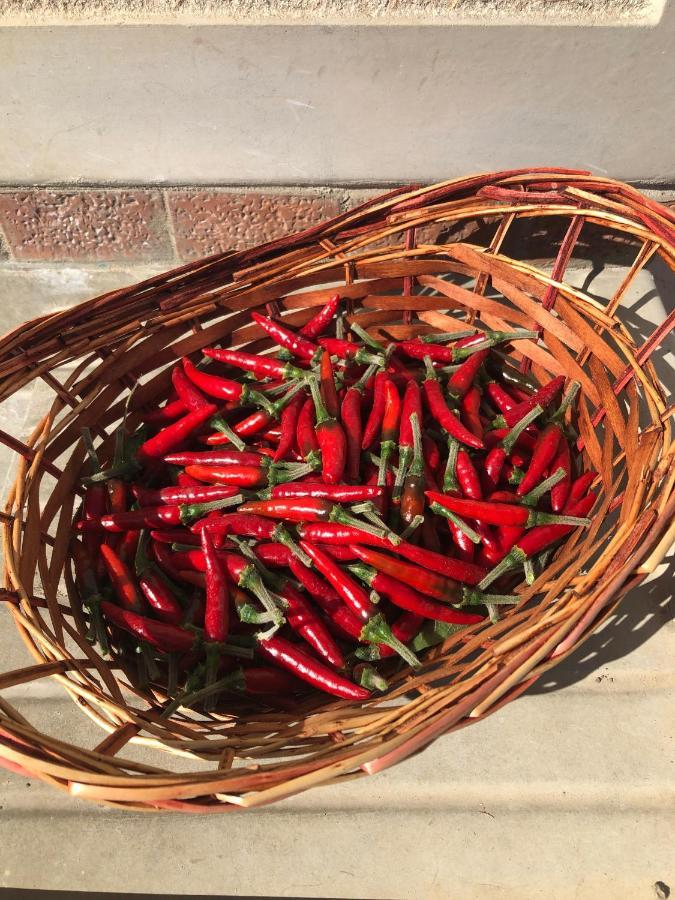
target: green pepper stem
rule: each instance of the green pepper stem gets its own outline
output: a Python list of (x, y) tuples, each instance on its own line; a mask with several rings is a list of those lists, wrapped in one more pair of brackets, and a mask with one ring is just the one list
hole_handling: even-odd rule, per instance
[(368, 524), (348, 514), (339, 505), (334, 505), (329, 516), (329, 521), (334, 522), (356, 528), (366, 533), (383, 538), (387, 536), (388, 529), (385, 527)]
[(532, 585), (535, 579), (535, 575), (531, 559), (527, 559), (523, 564), (524, 572), (527, 584)]
[(253, 565), (249, 565), (242, 573), (239, 580), (239, 584), (242, 588), (250, 590), (257, 598), (267, 612), (271, 615), (273, 623), (278, 626), (284, 623), (285, 619), (276, 605), (264, 584), (257, 570)]
[(474, 329), (455, 332), (446, 332), (424, 335), (419, 338), (420, 341), (424, 343), (444, 343), (465, 338), (470, 337), (477, 333)]
[(371, 363), (358, 380), (352, 387), (362, 392), (370, 379), (380, 368), (379, 364), (375, 363)]
[(407, 540), (424, 522), (424, 515), (417, 514), (412, 520), (400, 535), (400, 541)]
[(101, 471), (100, 461), (96, 450), (94, 446), (93, 440), (90, 429), (87, 427), (81, 427), (81, 434), (87, 455), (90, 461), (92, 469), (92, 475)]
[(475, 544), (481, 543), (481, 536), (474, 530), (462, 519), (453, 512), (449, 510), (437, 503), (432, 503), (431, 508), (432, 512), (443, 516), (455, 524), (457, 528), (461, 531)]
[(200, 503), (188, 504), (180, 504), (180, 514), (181, 520), (184, 524), (188, 524), (195, 519), (200, 518), (212, 511), (240, 505), (244, 500), (244, 495), (240, 493), (233, 496), (217, 500)]
[(421, 477), (424, 473), (424, 462), (421, 431), (420, 424), (417, 413), (413, 412), (411, 416), (411, 424), (413, 440), (413, 452), (412, 463), (408, 475)]
[(328, 412), (321, 396), (318, 381), (316, 377), (312, 376), (308, 380), (316, 415), (316, 425), (317, 427), (333, 420), (333, 417)]
[[(524, 418), (528, 418), (527, 425), (531, 424), (536, 418), (544, 413), (544, 409), (540, 404), (536, 404), (528, 413)], [(490, 427), (492, 430), (497, 429), (501, 429), (509, 427), (503, 414), (500, 414), (492, 420)], [(514, 428), (519, 426), (523, 420), (521, 420), (514, 426)]]
[(426, 380), (438, 380), (437, 375), (434, 369), (433, 363), (431, 357), (425, 354), (424, 360)]
[(372, 666), (365, 663), (360, 663), (355, 666), (352, 672), (353, 677), (360, 686), (372, 691), (376, 690), (384, 693), (388, 688), (388, 683), (384, 677)]
[(517, 603), (522, 598), (517, 595), (487, 594), (479, 589), (466, 587), (463, 589), (461, 606), (491, 605), (504, 605)]
[(448, 457), (444, 473), (443, 484), (443, 489), (446, 493), (450, 491), (458, 489), (458, 483), (456, 475), (456, 471), (457, 457), (459, 449), (459, 442), (453, 437), (448, 435), (447, 441), (448, 449)]
[(350, 507), (352, 512), (363, 515), (367, 518), (378, 528), (385, 532), (384, 536), (393, 544), (399, 544), (401, 540), (396, 533), (392, 531), (382, 519), (379, 514), (376, 507), (372, 501), (365, 501)]
[(370, 336), (359, 324), (353, 321), (350, 325), (350, 329), (367, 345), (373, 349), (381, 352), (385, 351), (383, 345), (375, 339)]
[(435, 620), (427, 620), (411, 643), (411, 648), (416, 652), (420, 652), (430, 647), (436, 646), (444, 641), (452, 635), (468, 627), (462, 624), (448, 623)]
[(479, 590), (483, 591), (491, 584), (503, 574), (513, 568), (523, 564), (527, 558), (525, 554), (516, 544), (509, 552), (483, 579), (477, 586)]
[(274, 529), (273, 536), (275, 541), (284, 545), (307, 567), (311, 567), (311, 560), (295, 541), (284, 525), (280, 524)]
[(502, 440), (502, 446), (506, 454), (510, 455), (517, 442), (518, 439), (525, 429), (541, 414), (542, 408), (537, 405), (522, 417), (508, 432)]
[(369, 620), (361, 631), (360, 640), (375, 643), (383, 643), (390, 647), (413, 668), (418, 668), (421, 664), (416, 655), (394, 636), (389, 625), (382, 614), (378, 614)]
[(538, 338), (538, 332), (525, 329), (518, 329), (511, 332), (501, 331), (495, 331), (487, 332), (484, 340), (466, 347), (458, 348), (458, 358), (465, 358), (478, 352), (486, 349), (490, 349), (500, 343), (512, 342), (518, 340), (534, 340)]
[(236, 449), (240, 451), (244, 450), (246, 444), (230, 427), (221, 415), (217, 415), (210, 419), (209, 423), (212, 428), (228, 437), (229, 440)]
[(564, 468), (558, 468), (555, 472), (526, 494), (521, 499), (522, 503), (529, 506), (535, 506), (540, 499), (557, 484), (566, 477)]
[(558, 525), (568, 525), (574, 527), (582, 526), (587, 528), (591, 523), (591, 519), (584, 517), (579, 517), (551, 514), (535, 510), (531, 510), (528, 517), (527, 524), (528, 528), (540, 525), (545, 525), (549, 524)]
[(551, 422), (563, 422), (567, 410), (573, 402), (581, 386), (579, 382), (575, 381), (571, 381), (563, 397), (560, 405), (550, 418)]

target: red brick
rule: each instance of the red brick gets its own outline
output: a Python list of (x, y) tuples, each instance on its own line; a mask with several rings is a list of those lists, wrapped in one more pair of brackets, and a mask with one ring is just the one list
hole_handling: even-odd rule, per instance
[(20, 260), (62, 260), (85, 261), (108, 260), (142, 261), (173, 257), (162, 199), (160, 193), (137, 190), (86, 190), (80, 191), (26, 190), (0, 194), (0, 222), (14, 257)]
[(172, 216), (178, 253), (182, 258), (191, 259), (231, 249), (242, 249), (260, 244), (306, 228), (337, 215), (340, 210), (336, 200), (316, 194), (301, 195), (266, 192), (175, 192), (168, 193), (168, 205)]

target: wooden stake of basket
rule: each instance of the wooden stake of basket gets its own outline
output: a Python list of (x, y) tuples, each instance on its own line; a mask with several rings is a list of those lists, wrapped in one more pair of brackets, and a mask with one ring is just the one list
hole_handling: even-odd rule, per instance
[[(646, 341), (638, 341), (621, 318), (621, 305), (638, 273), (656, 256), (675, 270), (675, 219), (670, 211), (623, 184), (579, 171), (541, 169), (491, 173), (420, 188), (400, 188), (316, 227), (251, 250), (215, 255), (29, 323), (0, 338), (0, 403), (37, 378), (53, 391), (52, 405), (25, 440), (0, 432), (0, 440), (16, 454), (19, 466), (3, 512), (5, 579), (2, 594), (35, 663), (0, 675), (0, 691), (42, 678), (53, 678), (107, 734), (95, 747), (77, 747), (63, 735), (45, 734), (0, 694), (0, 762), (11, 770), (39, 778), (74, 795), (131, 809), (219, 812), (264, 805), (308, 789), (378, 772), (415, 752), (444, 733), (481, 719), (510, 701), (576, 647), (611, 613), (624, 594), (657, 568), (675, 536), (675, 449), (666, 399), (651, 358), (675, 324), (674, 310)], [(131, 405), (136, 412), (164, 395), (169, 384), (168, 366), (182, 356), (215, 341), (259, 349), (269, 346), (247, 313), (258, 306), (299, 326), (337, 290), (348, 299), (350, 317), (375, 334), (402, 336), (456, 328), (458, 315), (489, 328), (537, 327), (543, 340), (518, 342), (516, 361), (540, 380), (562, 373), (581, 382), (578, 422), (585, 463), (598, 471), (599, 501), (590, 530), (572, 535), (548, 568), (499, 622), (471, 626), (427, 653), (421, 671), (394, 676), (389, 694), (357, 705), (312, 696), (288, 711), (249, 709), (229, 715), (160, 717), (163, 697), (143, 693), (85, 641), (86, 622), (73, 587), (67, 551), (83, 458), (79, 429), (88, 425), (109, 445), (131, 385), (142, 378)], [(565, 279), (589, 231), (612, 249), (618, 243), (633, 254), (632, 263), (612, 295), (600, 300)], [(528, 221), (561, 232), (551, 269), (507, 255), (512, 236)], [(153, 765), (141, 764), (123, 754), (129, 742), (158, 751)], [(180, 770), (184, 757), (203, 761), (198, 772)]]

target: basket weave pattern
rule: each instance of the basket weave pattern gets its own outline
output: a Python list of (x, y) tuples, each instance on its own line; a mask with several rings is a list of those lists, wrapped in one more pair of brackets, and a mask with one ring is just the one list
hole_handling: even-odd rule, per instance
[[(25, 441), (0, 431), (0, 440), (16, 453), (18, 471), (3, 511), (5, 578), (2, 594), (35, 664), (0, 675), (0, 762), (84, 798), (137, 810), (227, 811), (267, 804), (310, 788), (375, 773), (409, 756), (441, 735), (482, 718), (513, 699), (570, 652), (608, 616), (625, 593), (656, 569), (675, 536), (675, 453), (668, 405), (651, 358), (675, 323), (675, 311), (645, 340), (636, 338), (621, 320), (621, 304), (638, 273), (657, 255), (675, 270), (675, 219), (671, 212), (621, 183), (574, 171), (523, 170), (465, 178), (430, 187), (398, 189), (308, 231), (251, 250), (220, 254), (24, 325), (0, 340), (0, 403), (34, 379), (42, 379), (54, 393), (51, 406)], [(512, 357), (541, 382), (561, 373), (582, 383), (576, 421), (585, 467), (597, 470), (599, 498), (590, 528), (573, 534), (533, 585), (521, 588), (521, 601), (497, 622), (468, 627), (424, 655), (420, 671), (403, 670), (392, 677), (389, 694), (356, 705), (313, 695), (281, 710), (234, 704), (230, 714), (160, 716), (164, 696), (140, 691), (119, 665), (103, 659), (85, 640), (86, 620), (73, 584), (68, 548), (84, 459), (79, 429), (90, 426), (108, 457), (130, 387), (141, 380), (132, 400), (131, 427), (138, 423), (140, 410), (166, 396), (174, 361), (215, 342), (259, 351), (270, 347), (261, 330), (249, 321), (249, 311), (260, 307), (294, 325), (303, 324), (337, 290), (347, 300), (350, 318), (375, 335), (399, 338), (461, 328), (463, 319), (485, 328), (536, 328), (542, 341), (519, 341)], [(48, 677), (54, 678), (107, 734), (96, 747), (77, 747), (32, 725), (1, 693), (10, 687)], [(613, 295), (600, 299), (566, 281), (586, 229), (627, 247), (633, 260)], [(524, 262), (502, 252), (514, 230), (528, 220), (563, 230), (553, 267)], [(125, 747), (136, 745), (157, 750), (152, 766), (125, 756)]]

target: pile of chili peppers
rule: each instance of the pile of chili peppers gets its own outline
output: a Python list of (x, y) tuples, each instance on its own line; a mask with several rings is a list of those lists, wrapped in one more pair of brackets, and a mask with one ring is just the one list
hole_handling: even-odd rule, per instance
[(539, 386), (515, 366), (509, 352), (518, 340), (538, 338), (536, 332), (470, 331), (429, 334), (405, 341), (378, 342), (345, 315), (336, 295), (298, 331), (256, 312), (251, 318), (276, 346), (274, 356), (208, 346), (200, 359), (182, 359), (171, 371), (172, 391), (162, 406), (144, 412), (140, 426), (130, 434), (126, 418), (117, 432), (112, 464), (102, 469), (90, 435), (83, 433), (90, 464), (83, 504), (75, 522), (72, 555), (77, 589), (88, 614), (91, 640), (137, 669), (137, 678), (163, 700), (165, 716), (180, 707), (221, 708), (236, 691), (273, 704), (309, 687), (355, 702), (387, 688), (386, 675), (400, 662), (417, 668), (420, 653), (460, 628), (497, 615), (498, 605), (518, 602), (514, 587), (543, 571), (556, 545), (576, 527), (589, 525), (595, 472), (581, 472), (571, 422), (576, 385), (559, 376)]

